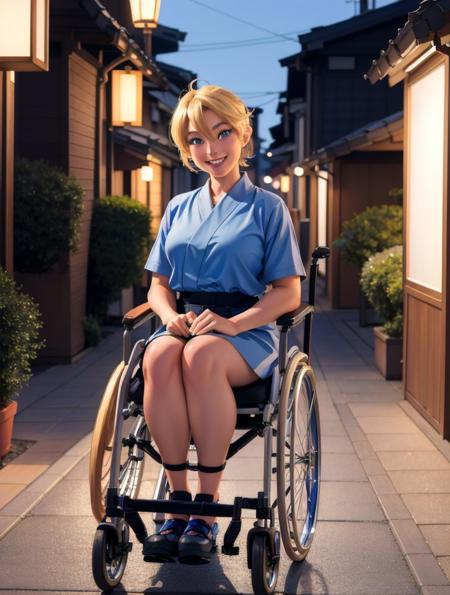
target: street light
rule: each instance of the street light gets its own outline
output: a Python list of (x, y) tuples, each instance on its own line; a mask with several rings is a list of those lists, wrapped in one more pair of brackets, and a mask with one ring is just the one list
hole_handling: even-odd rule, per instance
[(145, 52), (148, 57), (151, 57), (152, 50), (151, 49), (151, 39), (152, 29), (157, 27), (160, 9), (160, 0), (130, 0), (130, 5), (134, 27), (143, 29), (145, 44)]
[(123, 126), (127, 125), (134, 126), (142, 126), (142, 106), (143, 84), (143, 76), (142, 72), (127, 68), (123, 70), (112, 70), (112, 126)]
[(49, 41), (48, 33), (49, 27), (49, 0), (0, 0), (0, 70), (23, 71), (48, 71)]

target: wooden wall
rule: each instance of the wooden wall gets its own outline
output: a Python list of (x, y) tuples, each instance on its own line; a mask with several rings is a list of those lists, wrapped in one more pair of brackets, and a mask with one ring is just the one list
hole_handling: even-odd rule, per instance
[(26, 290), (37, 299), (43, 316), (44, 330), (47, 345), (40, 355), (42, 361), (68, 361), (84, 348), (84, 334), (82, 321), (85, 316), (89, 235), (94, 193), (95, 149), (96, 83), (97, 69), (75, 53), (65, 54), (60, 44), (51, 44), (51, 67), (48, 73), (21, 73), (18, 77), (16, 135), (16, 155), (35, 159), (42, 158), (59, 167), (76, 178), (84, 190), (84, 209), (81, 219), (79, 250), (65, 258), (51, 271), (42, 275), (26, 275), (16, 274), (17, 279), (23, 283)]
[(81, 218), (80, 241), (80, 249), (75, 253), (70, 255), (70, 278), (71, 322), (70, 347), (71, 353), (78, 353), (84, 346), (84, 333), (82, 323), (85, 313), (89, 238), (94, 192), (95, 143), (96, 137), (95, 125), (96, 89), (97, 71), (95, 67), (88, 63), (75, 53), (68, 55), (68, 81), (69, 85), (68, 100), (68, 173), (75, 176), (85, 191), (84, 200), (84, 210)]
[(359, 152), (335, 161), (334, 174), (330, 179), (329, 185), (328, 208), (328, 244), (332, 249), (328, 270), (332, 272), (327, 284), (328, 299), (334, 308), (359, 308), (359, 272), (356, 266), (345, 261), (332, 244), (341, 232), (343, 223), (368, 206), (387, 204), (392, 202), (388, 195), (389, 191), (395, 187), (402, 187), (403, 182), (402, 163), (402, 152)]

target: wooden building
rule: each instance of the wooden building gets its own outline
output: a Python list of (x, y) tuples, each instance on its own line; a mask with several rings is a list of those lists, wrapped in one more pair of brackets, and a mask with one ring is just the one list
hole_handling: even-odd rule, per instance
[(450, 23), (450, 3), (446, 0), (423, 0), (415, 11), (411, 12), (405, 25), (373, 64), (366, 76), (373, 85), (388, 76), (390, 85), (404, 89), (404, 306), (404, 334), (403, 373), (405, 397), (445, 439), (450, 440), (450, 322), (449, 193), (449, 152), (450, 145), (449, 120), (450, 100), (449, 87)]
[[(363, 127), (337, 140), (322, 148), (303, 161), (301, 165), (310, 176), (310, 198), (309, 253), (318, 245), (333, 246), (333, 241), (342, 233), (343, 223), (367, 207), (391, 203), (390, 190), (401, 187), (403, 182), (403, 111), (397, 113)], [(319, 272), (325, 279), (327, 300), (331, 308), (360, 308), (359, 268), (346, 261), (338, 251), (332, 249), (329, 260), (319, 262)]]
[[(47, 346), (40, 356), (42, 361), (71, 362), (84, 348), (83, 320), (86, 314), (86, 288), (90, 223), (94, 198), (115, 192), (121, 194), (133, 191), (133, 171), (146, 161), (145, 156), (151, 152), (155, 167), (156, 222), (162, 207), (163, 192), (168, 196), (172, 190), (172, 169), (179, 168), (178, 155), (167, 146), (167, 137), (153, 132), (160, 108), (150, 94), (152, 90), (176, 94), (181, 90), (172, 83), (155, 61), (148, 57), (127, 31), (132, 31), (129, 3), (111, 0), (102, 4), (97, 0), (50, 0), (50, 67), (47, 73), (21, 73), (16, 76), (15, 157), (43, 158), (75, 177), (84, 189), (84, 210), (82, 215), (80, 248), (44, 275), (16, 274), (16, 279), (23, 284), (25, 290), (36, 298), (42, 312)], [(144, 121), (142, 130), (136, 132), (145, 138), (145, 151), (133, 155), (134, 139), (130, 130), (121, 130), (121, 138), (116, 136), (110, 122), (111, 91), (105, 75), (110, 68), (120, 66), (120, 61), (142, 71), (147, 82), (144, 92)], [(154, 32), (153, 51), (176, 51), (179, 40), (186, 34), (161, 26), (161, 38)], [(190, 175), (179, 180), (190, 189)], [(134, 304), (130, 303), (123, 303), (124, 308)]]
[[(286, 200), (291, 207), (299, 210), (302, 258), (307, 262), (311, 256), (310, 248), (316, 231), (310, 227), (312, 218), (317, 220), (313, 195), (316, 185), (315, 175), (306, 169), (303, 176), (295, 175), (295, 168), (308, 161), (321, 149), (374, 122), (380, 121), (402, 110), (402, 93), (400, 88), (391, 89), (385, 81), (375, 88), (367, 87), (363, 77), (368, 63), (385, 39), (394, 35), (399, 27), (404, 25), (409, 11), (417, 7), (417, 0), (399, 0), (388, 5), (362, 13), (349, 19), (326, 26), (315, 27), (308, 33), (299, 36), (301, 51), (280, 60), (280, 65), (287, 68), (287, 89), (281, 94), (278, 108), (281, 118), (280, 124), (270, 130), (275, 140), (269, 148), (274, 164), (272, 178), (289, 177), (290, 182), (287, 186)], [(357, 295), (348, 295), (343, 303), (350, 304), (356, 303)], [(336, 295), (340, 290), (332, 287), (328, 282), (330, 295)], [(363, 199), (360, 211), (365, 205)]]

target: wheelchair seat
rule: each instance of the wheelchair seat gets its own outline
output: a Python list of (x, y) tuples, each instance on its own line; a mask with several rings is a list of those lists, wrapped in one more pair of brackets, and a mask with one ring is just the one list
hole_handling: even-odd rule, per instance
[(233, 391), (238, 409), (257, 408), (262, 412), (266, 403), (269, 401), (272, 382), (272, 375), (264, 379), (260, 379), (250, 384), (238, 387), (233, 387)]

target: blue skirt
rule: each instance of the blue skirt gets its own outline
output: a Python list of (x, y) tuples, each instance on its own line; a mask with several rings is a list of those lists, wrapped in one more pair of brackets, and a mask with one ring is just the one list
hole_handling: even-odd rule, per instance
[[(280, 331), (274, 322), (257, 328), (246, 331), (235, 336), (226, 335), (226, 334), (214, 331), (204, 334), (207, 335), (212, 335), (221, 337), (230, 342), (237, 350), (248, 364), (261, 379), (266, 378), (270, 376), (278, 363), (278, 355)], [(150, 336), (146, 341), (145, 346), (155, 339), (161, 336), (175, 336), (163, 325)], [(186, 311), (192, 310), (195, 314), (199, 315), (204, 307), (193, 304), (185, 304)], [(245, 310), (241, 308), (232, 308), (232, 315), (235, 315)], [(182, 337), (177, 337), (183, 340), (189, 340)]]

